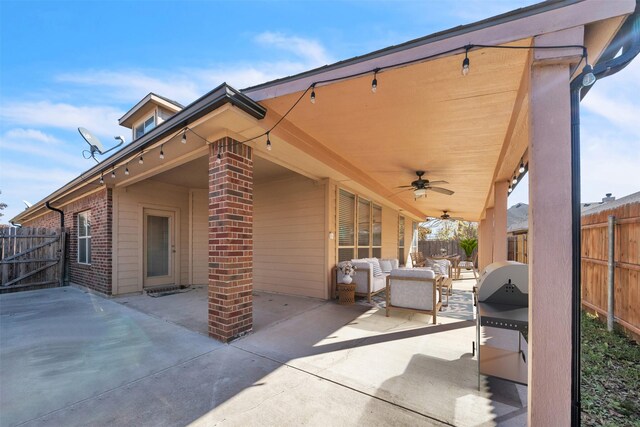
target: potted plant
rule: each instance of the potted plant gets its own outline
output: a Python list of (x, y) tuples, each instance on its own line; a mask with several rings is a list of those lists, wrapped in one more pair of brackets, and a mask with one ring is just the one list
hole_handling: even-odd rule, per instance
[(349, 284), (353, 281), (352, 275), (355, 274), (356, 267), (350, 262), (352, 261), (348, 261), (341, 263), (338, 267), (342, 274), (343, 274), (342, 281), (343, 284)]
[[(475, 249), (477, 248), (478, 242), (476, 238), (469, 238), (465, 239), (461, 239), (459, 243), (461, 248), (464, 250), (466, 256), (466, 260), (469, 262), (473, 261), (472, 260), (472, 255)], [(467, 269), (471, 269), (468, 267), (467, 265)]]

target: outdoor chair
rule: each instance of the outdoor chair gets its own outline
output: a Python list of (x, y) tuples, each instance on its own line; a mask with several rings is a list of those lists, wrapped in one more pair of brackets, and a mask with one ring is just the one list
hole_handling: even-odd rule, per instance
[(476, 265), (478, 256), (478, 252), (476, 251), (469, 262), (469, 260), (462, 261), (459, 263), (459, 267), (462, 268), (471, 269), (474, 275), (474, 277), (477, 281), (478, 276), (475, 265)]
[(437, 313), (442, 306), (440, 287), (443, 281), (443, 277), (435, 273), (433, 270), (425, 268), (401, 268), (392, 270), (391, 274), (387, 277), (386, 292), (386, 316), (389, 317), (391, 311), (396, 309), (421, 313), (432, 315), (432, 323), (436, 323)]
[(413, 267), (425, 267), (426, 265), (426, 260), (422, 252), (411, 252), (410, 255)]

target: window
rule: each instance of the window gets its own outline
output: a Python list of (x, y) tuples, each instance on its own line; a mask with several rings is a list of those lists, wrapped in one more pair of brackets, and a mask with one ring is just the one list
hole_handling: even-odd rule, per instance
[(78, 263), (85, 264), (91, 264), (91, 214), (89, 210), (78, 214)]
[(355, 204), (356, 196), (343, 190), (340, 190), (338, 203), (339, 207), (338, 220), (338, 261), (344, 261), (354, 258), (355, 253)]
[(405, 240), (405, 219), (403, 216), (399, 216), (398, 225), (398, 259), (400, 264), (404, 264), (405, 260), (404, 250)]
[(355, 258), (381, 257), (382, 241), (382, 207), (375, 205), (370, 201), (340, 189), (338, 197), (338, 261), (343, 261)]
[(155, 127), (155, 115), (152, 115), (152, 116), (134, 128), (134, 139), (136, 139), (142, 136), (151, 130)]

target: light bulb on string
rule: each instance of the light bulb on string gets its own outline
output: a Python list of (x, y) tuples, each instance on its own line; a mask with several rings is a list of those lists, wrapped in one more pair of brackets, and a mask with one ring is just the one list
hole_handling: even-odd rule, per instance
[(129, 171), (128, 166), (126, 166), (125, 171), (126, 172), (124, 172), (127, 177), (130, 173)]
[(312, 104), (315, 104), (316, 99), (315, 90), (315, 85), (316, 84), (312, 85), (312, 91), (310, 96), (310, 100)]
[(587, 87), (592, 85), (595, 83), (596, 79), (595, 75), (594, 75), (592, 66), (587, 63), (583, 69), (583, 71), (582, 86)]
[(468, 75), (470, 66), (470, 61), (468, 57), (468, 50), (469, 50), (468, 46), (465, 50), (465, 57), (462, 64), (462, 75), (464, 76)]
[(102, 173), (101, 174), (99, 181), (100, 184), (104, 184), (104, 181)]
[(163, 145), (161, 145), (161, 148), (159, 156), (160, 159), (164, 159)]
[(512, 186), (509, 186), (508, 191), (508, 193), (511, 193), (513, 190)]
[(525, 166), (523, 162), (521, 160), (521, 163), (519, 169), (519, 173), (524, 173), (525, 171)]
[(371, 84), (371, 89), (372, 93), (376, 93), (377, 89), (377, 74), (378, 70), (376, 69), (374, 72), (374, 77)]
[(142, 154), (141, 154), (139, 158), (138, 164), (139, 163), (141, 166), (144, 162), (144, 160)]
[(518, 180), (517, 181), (517, 177), (515, 174), (512, 180), (512, 184), (515, 184), (513, 185), (517, 184)]
[(186, 128), (183, 132), (181, 140), (182, 144), (186, 144), (187, 140), (186, 132)]
[(270, 151), (272, 150), (272, 145), (269, 136), (269, 132), (267, 132), (266, 135), (267, 136), (266, 145), (267, 150)]
[(218, 152), (215, 163), (219, 165), (221, 163), (222, 157), (220, 152), (218, 149)]
[(115, 178), (116, 176), (115, 171), (116, 170), (112, 169), (111, 176), (111, 178)]

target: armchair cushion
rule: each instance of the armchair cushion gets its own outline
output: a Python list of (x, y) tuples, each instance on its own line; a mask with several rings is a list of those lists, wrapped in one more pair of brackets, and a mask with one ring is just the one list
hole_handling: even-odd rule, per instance
[(379, 263), (383, 273), (390, 273), (393, 268), (391, 260), (380, 259)]

